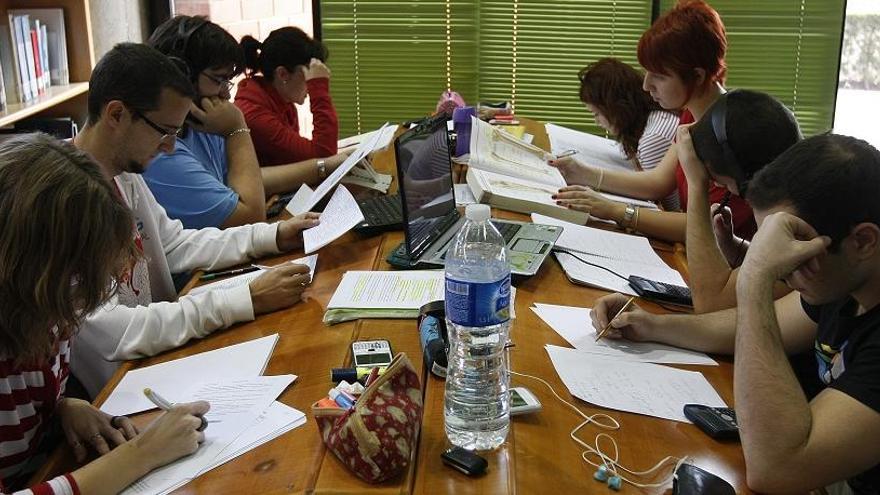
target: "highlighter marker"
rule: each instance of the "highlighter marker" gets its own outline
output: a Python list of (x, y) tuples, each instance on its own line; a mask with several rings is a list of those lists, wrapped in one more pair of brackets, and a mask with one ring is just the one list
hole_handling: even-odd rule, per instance
[(346, 409), (350, 409), (354, 407), (354, 403), (348, 398), (336, 389), (329, 389), (328, 396), (336, 402), (341, 408)]

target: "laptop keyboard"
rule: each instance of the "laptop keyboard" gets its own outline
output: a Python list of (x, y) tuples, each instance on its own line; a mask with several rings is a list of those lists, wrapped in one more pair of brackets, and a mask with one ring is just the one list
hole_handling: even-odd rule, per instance
[(513, 238), (520, 229), (522, 225), (506, 222), (493, 221), (489, 220), (492, 224), (501, 233), (506, 245)]
[(388, 225), (399, 224), (403, 222), (402, 213), (402, 208), (400, 195), (385, 195), (358, 203), (367, 221), (370, 225)]

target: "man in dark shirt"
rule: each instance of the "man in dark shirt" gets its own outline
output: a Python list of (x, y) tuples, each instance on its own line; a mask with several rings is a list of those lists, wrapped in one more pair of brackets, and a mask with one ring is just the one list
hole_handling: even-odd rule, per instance
[[(752, 179), (747, 195), (760, 227), (744, 261), (737, 282), (737, 309), (702, 315), (653, 315), (636, 308), (618, 317), (612, 324), (619, 336), (635, 340), (650, 340), (716, 353), (735, 353), (734, 392), (749, 486), (759, 492), (799, 492), (833, 486), (837, 493), (880, 493), (880, 403), (880, 194), (880, 152), (865, 142), (850, 137), (826, 134), (809, 138), (791, 147)], [(599, 300), (592, 314), (594, 326), (600, 329), (627, 299), (617, 294)], [(813, 349), (816, 359), (812, 371), (793, 370), (786, 356)], [(783, 279), (794, 291), (774, 302), (773, 283)], [(819, 383), (817, 393), (808, 383)]]

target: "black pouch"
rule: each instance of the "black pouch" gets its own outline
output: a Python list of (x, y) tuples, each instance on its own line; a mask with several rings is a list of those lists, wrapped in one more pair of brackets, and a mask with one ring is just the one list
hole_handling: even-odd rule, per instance
[(735, 495), (735, 490), (729, 483), (717, 476), (693, 465), (689, 464), (683, 464), (676, 470), (673, 482), (673, 495)]

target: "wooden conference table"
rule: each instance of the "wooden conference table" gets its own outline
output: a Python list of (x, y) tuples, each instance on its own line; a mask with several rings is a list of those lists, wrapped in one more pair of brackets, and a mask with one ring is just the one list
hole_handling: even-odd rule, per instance
[[(441, 464), (440, 453), (449, 446), (445, 437), (443, 412), (444, 382), (425, 371), (415, 320), (359, 320), (326, 327), (322, 322), (324, 311), (345, 270), (389, 270), (384, 257), (402, 241), (402, 231), (366, 238), (350, 233), (320, 251), (315, 280), (296, 306), (213, 334), (162, 355), (125, 364), (95, 401), (100, 405), (126, 370), (195, 354), (279, 332), (280, 338), (265, 373), (269, 375), (291, 373), (299, 377), (278, 399), (306, 413), (308, 423), (209, 472), (175, 492), (183, 494), (219, 494), (223, 493), (418, 494), (584, 493), (603, 493), (609, 489), (592, 478), (595, 469), (581, 459), (581, 449), (568, 434), (582, 420), (552, 396), (547, 388), (535, 380), (511, 376), (511, 386), (528, 386), (543, 404), (543, 412), (513, 418), (507, 442), (496, 451), (482, 454), (489, 460), (489, 471), (480, 478), (470, 478)], [(371, 486), (350, 474), (322, 443), (309, 407), (332, 387), (329, 369), (351, 364), (350, 342), (367, 339), (388, 339), (396, 352), (405, 352), (422, 376), (425, 409), (416, 458), (407, 473), (389, 482)], [(719, 443), (706, 436), (693, 425), (599, 408), (572, 397), (557, 375), (543, 346), (549, 344), (568, 346), (564, 340), (528, 309), (535, 302), (588, 307), (606, 291), (571, 284), (556, 261), (549, 258), (537, 275), (517, 285), (510, 360), (512, 370), (544, 378), (564, 397), (588, 414), (606, 412), (619, 420), (621, 428), (610, 433), (619, 445), (621, 463), (631, 469), (645, 470), (666, 456), (689, 456), (693, 463), (729, 481), (739, 494), (746, 492), (744, 460), (739, 443)], [(682, 367), (702, 372), (728, 404), (733, 404), (731, 362), (727, 359), (718, 366)], [(48, 476), (72, 465), (69, 452), (64, 447), (41, 474)], [(667, 245), (655, 243), (662, 258), (675, 268), (684, 269), (682, 256)], [(377, 154), (372, 161), (380, 170), (394, 172), (393, 148)], [(543, 125), (524, 120), (537, 145), (550, 149)], [(579, 436), (590, 445), (601, 430), (588, 425)], [(270, 265), (303, 255), (300, 251), (262, 261)], [(493, 212), (500, 218), (526, 219), (525, 215), (502, 211)], [(135, 420), (143, 425), (157, 413), (140, 414)], [(641, 305), (651, 311), (665, 311), (644, 301)], [(626, 484), (622, 493), (643, 492)], [(647, 493), (663, 493), (666, 489), (652, 489)]]

